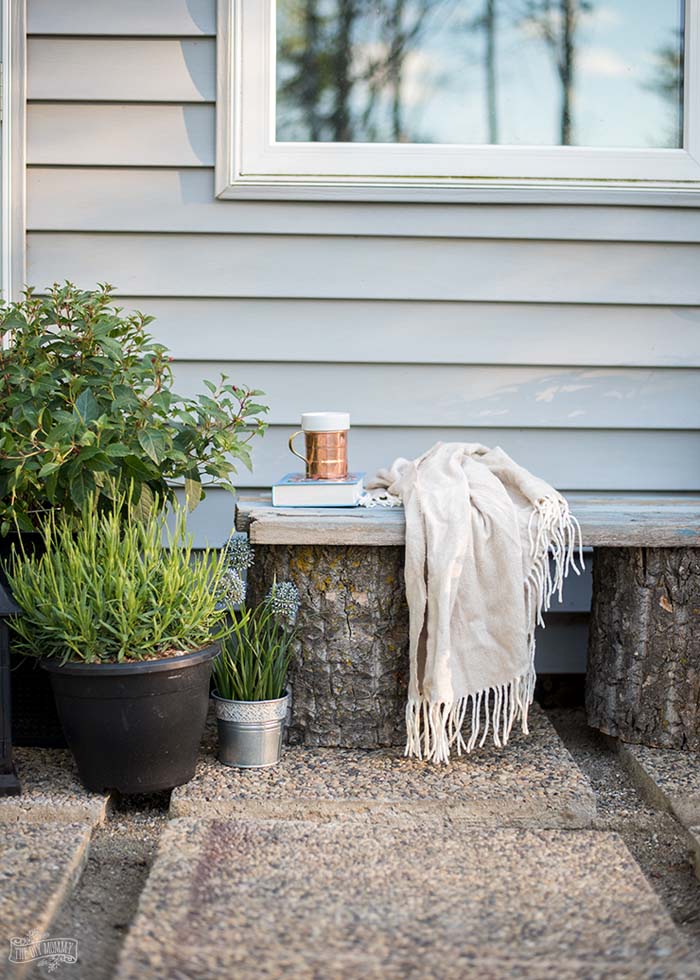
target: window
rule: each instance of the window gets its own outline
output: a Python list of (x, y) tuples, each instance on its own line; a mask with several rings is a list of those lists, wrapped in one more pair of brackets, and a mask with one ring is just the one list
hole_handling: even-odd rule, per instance
[(470, 200), (477, 193), (532, 191), (559, 193), (562, 188), (605, 200), (605, 193), (692, 192), (700, 183), (700, 0), (275, 0), (220, 0), (217, 189), (220, 197), (266, 197), (385, 200)]

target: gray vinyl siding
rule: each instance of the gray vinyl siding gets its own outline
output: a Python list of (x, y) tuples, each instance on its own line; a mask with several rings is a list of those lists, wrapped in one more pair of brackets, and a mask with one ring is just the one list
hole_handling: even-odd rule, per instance
[[(700, 489), (700, 208), (589, 206), (375, 204), (223, 201), (214, 198), (215, 1), (211, 0), (28, 0), (27, 280), (40, 287), (65, 277), (87, 287), (102, 279), (114, 282), (125, 304), (155, 315), (154, 333), (173, 350), (183, 392), (221, 371), (268, 394), (271, 427), (255, 450), (255, 471), (239, 473), (239, 486), (265, 486), (292, 466), (285, 444), (303, 409), (342, 408), (352, 412), (352, 463), (370, 471), (399, 455), (416, 456), (438, 438), (500, 444), (521, 462), (564, 490), (685, 491)], [(543, 660), (554, 662), (562, 645), (583, 656), (589, 578), (569, 590), (565, 615), (554, 619)], [(199, 538), (220, 541), (232, 527), (232, 500), (219, 494), (195, 518)]]

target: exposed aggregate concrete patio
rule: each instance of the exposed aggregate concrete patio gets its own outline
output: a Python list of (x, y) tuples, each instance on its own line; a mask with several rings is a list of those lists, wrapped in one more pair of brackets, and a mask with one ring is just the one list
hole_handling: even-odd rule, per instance
[(32, 967), (32, 963), (9, 962), (9, 943), (13, 938), (24, 940), (33, 937), (41, 938), (53, 921), (62, 903), (71, 892), (80, 875), (87, 856), (91, 830), (85, 821), (73, 823), (59, 822), (27, 822), (23, 820), (0, 825), (0, 922), (2, 926), (3, 953), (0, 957), (0, 978), (23, 978)]
[[(446, 769), (406, 761), (396, 752), (348, 752), (340, 762), (338, 750), (288, 749), (280, 767), (243, 773), (215, 765), (213, 731), (208, 728), (197, 780), (168, 797), (87, 801), (65, 752), (19, 749), (37, 762), (39, 778), (29, 785), (25, 811), (12, 810), (12, 799), (0, 801), (13, 814), (0, 829), (46, 845), (34, 853), (33, 842), (15, 859), (11, 883), (2, 882), (14, 908), (26, 908), (33, 925), (49, 935), (75, 937), (79, 943), (79, 963), (58, 968), (73, 980), (224, 978), (274, 977), (310, 980), (423, 977), (495, 980), (700, 980), (700, 886), (692, 866), (700, 863), (700, 832), (681, 825), (660, 795), (638, 792), (617, 746), (585, 726), (581, 710), (534, 711), (531, 740), (517, 736), (506, 752), (486, 748)], [(57, 806), (45, 840), (35, 819), (49, 799)], [(91, 822), (95, 826), (83, 876), (73, 893), (69, 892), (84, 859)], [(0, 976), (18, 977), (17, 967), (0, 959)], [(46, 885), (37, 887), (37, 865), (47, 861)], [(72, 806), (84, 815), (77, 825), (64, 821)], [(58, 862), (46, 856), (56, 838)], [(36, 966), (28, 978), (45, 976), (45, 969)]]
[(463, 832), (448, 819), (406, 823), (369, 815), (362, 821), (336, 822), (183, 819), (174, 821), (166, 832), (122, 956), (118, 980), (136, 980), (140, 976), (198, 977), (205, 943), (207, 977), (389, 977), (455, 978), (482, 975), (481, 958), (505, 977), (516, 963), (524, 975), (539, 976), (540, 963), (561, 963), (573, 954), (582, 969), (656, 964), (656, 976), (678, 976), (684, 952), (686, 975), (697, 975), (672, 922), (618, 835), (611, 833), (480, 829)]
[(194, 780), (172, 792), (171, 816), (242, 816), (266, 818), (344, 818), (367, 810), (378, 817), (395, 813), (421, 815), (449, 813), (451, 817), (491, 826), (588, 827), (596, 814), (595, 799), (590, 784), (577, 766), (544, 713), (535, 707), (531, 713), (529, 738), (516, 731), (507, 749), (496, 749), (491, 741), (470, 755), (456, 758), (449, 766), (436, 766), (404, 758), (401, 749), (361, 750), (287, 748), (279, 766), (266, 770), (241, 770), (220, 766), (212, 752), (201, 761)]
[(0, 824), (19, 822), (68, 822), (83, 821), (91, 827), (104, 822), (110, 801), (109, 794), (92, 793), (84, 789), (79, 779), (71, 753), (67, 750), (19, 747), (12, 750), (15, 766), (22, 788), (21, 795), (0, 797)]
[(697, 877), (700, 878), (700, 824), (699, 826), (688, 828), (687, 834), (694, 860)]
[(700, 825), (700, 753), (647, 748), (641, 745), (624, 744), (620, 742), (619, 749), (622, 760), (642, 793), (659, 806), (667, 808), (686, 827)]

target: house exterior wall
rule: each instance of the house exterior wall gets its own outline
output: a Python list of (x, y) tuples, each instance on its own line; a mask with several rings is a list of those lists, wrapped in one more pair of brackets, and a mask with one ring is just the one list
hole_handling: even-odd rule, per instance
[[(495, 443), (563, 490), (696, 490), (700, 485), (700, 208), (478, 204), (438, 205), (221, 201), (214, 197), (216, 0), (28, 0), (27, 278), (38, 287), (66, 277), (85, 287), (106, 279), (117, 285), (121, 302), (157, 316), (153, 331), (173, 350), (181, 389), (192, 392), (200, 379), (225, 370), (235, 381), (264, 389), (271, 407), (269, 432), (255, 448), (255, 470), (239, 475), (239, 486), (264, 486), (291, 467), (286, 444), (302, 410), (337, 407), (352, 412), (351, 464), (369, 471), (399, 455), (414, 456), (438, 439)], [(200, 516), (201, 526), (225, 535), (230, 526), (230, 504), (217, 500)]]

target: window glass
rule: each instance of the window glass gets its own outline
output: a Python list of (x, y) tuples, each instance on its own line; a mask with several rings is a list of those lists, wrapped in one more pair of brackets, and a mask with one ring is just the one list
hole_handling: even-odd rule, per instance
[(458, 144), (664, 148), (682, 146), (683, 3), (678, 0), (278, 0), (276, 20), (277, 79), (276, 132), (277, 141)]

